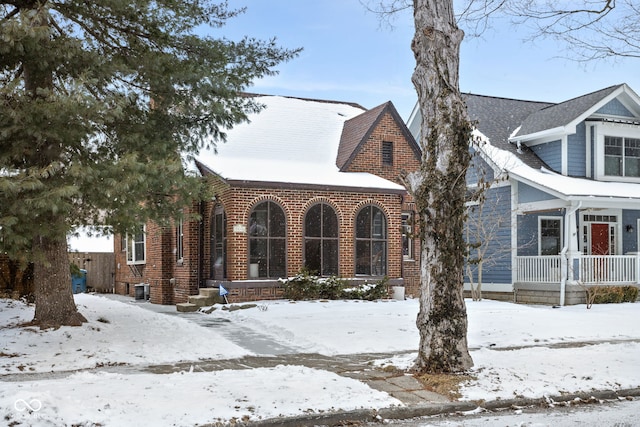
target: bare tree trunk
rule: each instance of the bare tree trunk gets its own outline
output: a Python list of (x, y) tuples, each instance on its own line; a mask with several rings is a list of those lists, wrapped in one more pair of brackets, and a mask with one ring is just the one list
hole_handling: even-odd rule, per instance
[(79, 326), (87, 320), (77, 310), (73, 297), (67, 247), (66, 236), (62, 235), (60, 238), (54, 239), (44, 237), (36, 238), (34, 242), (34, 249), (44, 258), (37, 261), (34, 266), (35, 298), (36, 309), (33, 322), (43, 328), (65, 326)]
[(465, 214), (466, 171), (470, 162), (469, 145), (471, 129), (458, 87), (459, 49), (464, 34), (455, 23), (452, 0), (414, 0), (415, 34), (412, 45), (416, 61), (416, 67), (412, 79), (417, 91), (422, 117), (421, 137), (419, 142), (423, 150), (422, 169), (409, 177), (411, 190), (415, 197), (423, 235), (421, 241), (421, 282), (420, 311), (417, 318), (417, 324), (420, 334), (419, 354), (413, 369), (419, 372), (458, 372), (466, 370), (473, 365), (467, 346), (467, 319), (463, 293), (464, 258), (466, 249), (463, 233)]
[(479, 259), (481, 260), (478, 263), (478, 273), (477, 271), (478, 276), (477, 285), (475, 293), (473, 300), (476, 301), (481, 301), (482, 299), (482, 286), (483, 264), (483, 259)]

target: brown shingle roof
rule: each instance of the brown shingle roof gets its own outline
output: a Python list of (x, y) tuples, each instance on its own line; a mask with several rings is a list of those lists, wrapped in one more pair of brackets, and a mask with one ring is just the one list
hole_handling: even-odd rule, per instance
[(414, 150), (417, 156), (420, 157), (420, 151), (419, 147), (395, 108), (392, 103), (388, 101), (361, 114), (349, 120), (345, 121), (342, 132), (336, 160), (336, 164), (342, 172), (346, 170), (369, 137), (383, 116), (387, 113), (391, 114), (398, 125), (402, 130), (409, 144)]

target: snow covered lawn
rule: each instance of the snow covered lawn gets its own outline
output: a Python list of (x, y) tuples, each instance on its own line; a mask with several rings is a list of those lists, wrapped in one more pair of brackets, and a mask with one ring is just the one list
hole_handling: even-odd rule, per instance
[[(419, 341), (414, 321), (418, 310), (417, 300), (368, 302), (343, 301), (294, 303), (279, 301), (259, 303), (259, 308), (186, 316), (157, 313), (138, 303), (117, 301), (100, 296), (76, 294), (76, 303), (89, 322), (81, 327), (42, 331), (16, 325), (31, 320), (34, 308), (11, 300), (0, 300), (0, 416), (5, 422), (31, 426), (90, 425), (116, 426), (165, 425), (186, 426), (235, 419), (253, 420), (315, 412), (401, 405), (399, 401), (358, 381), (321, 370), (298, 366), (203, 372), (197, 368), (199, 360), (237, 358), (253, 353), (242, 346), (242, 338), (228, 333), (236, 328), (263, 336), (297, 352), (331, 355), (375, 352), (400, 353), (392, 362), (400, 367), (410, 365)], [(481, 302), (467, 301), (471, 354), (476, 365), (472, 373), (478, 379), (463, 387), (463, 399), (494, 399), (521, 396), (532, 397), (598, 389), (620, 389), (640, 386), (640, 304), (595, 305), (590, 311), (581, 306), (559, 308), (527, 306), (486, 300)], [(159, 375), (119, 369), (64, 373), (79, 369), (117, 365), (137, 366), (180, 362), (191, 362), (192, 369), (179, 373)]]

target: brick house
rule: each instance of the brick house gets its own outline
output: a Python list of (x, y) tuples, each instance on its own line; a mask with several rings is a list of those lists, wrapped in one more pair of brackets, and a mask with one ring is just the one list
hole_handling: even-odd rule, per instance
[(215, 195), (213, 199), (188, 208), (199, 213), (203, 220), (186, 222), (164, 229), (152, 223), (141, 225), (139, 234), (115, 238), (116, 267), (115, 288), (117, 293), (133, 295), (144, 284), (152, 303), (173, 304), (184, 302), (201, 288), (222, 285), (230, 291), (229, 301), (246, 301), (281, 298), (282, 289), (278, 279), (293, 276), (305, 266), (325, 276), (334, 275), (349, 279), (376, 280), (387, 276), (393, 285), (404, 285), (407, 294), (417, 294), (419, 283), (419, 250), (411, 235), (413, 202), (398, 178), (403, 172), (418, 169), (420, 162), (420, 149), (391, 102), (367, 110), (356, 104), (285, 97), (255, 95), (265, 110), (249, 117), (250, 121), (227, 131), (227, 143), (218, 143), (216, 149), (203, 150), (194, 162), (197, 172), (211, 183)]

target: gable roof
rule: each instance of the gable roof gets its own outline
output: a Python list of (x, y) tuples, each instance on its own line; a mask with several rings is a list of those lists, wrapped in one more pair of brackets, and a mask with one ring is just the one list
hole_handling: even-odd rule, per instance
[(620, 89), (624, 85), (615, 85), (556, 104), (551, 105), (536, 112), (530, 115), (522, 122), (522, 126), (514, 136), (530, 135), (559, 128), (570, 125), (595, 106), (608, 97), (614, 92)]
[(257, 95), (257, 101), (265, 106), (261, 112), (249, 115), (249, 122), (239, 124), (227, 131), (227, 142), (218, 144), (216, 149), (203, 149), (195, 159), (200, 172), (206, 174), (212, 173), (231, 183), (246, 185), (294, 185), (344, 187), (375, 190), (404, 191), (402, 186), (369, 173), (342, 173), (335, 164), (344, 122), (365, 113), (365, 109), (355, 104), (277, 96)]
[[(603, 182), (590, 179), (565, 176), (554, 172), (526, 146), (518, 143), (526, 138), (532, 139), (546, 131), (555, 129), (559, 133), (574, 133), (576, 124), (595, 115), (609, 102), (616, 99), (634, 115), (640, 116), (640, 98), (626, 83), (609, 87), (559, 103), (536, 102), (468, 94), (462, 94), (467, 104), (468, 113), (475, 126), (474, 137), (483, 142), (478, 146), (485, 158), (491, 161), (496, 168), (506, 171), (512, 178), (566, 201), (587, 201), (593, 204), (597, 200), (605, 205), (614, 201), (621, 205), (637, 206), (640, 196), (640, 184), (629, 182)], [(421, 120), (418, 108), (412, 113), (413, 127)]]
[(475, 128), (488, 138), (493, 146), (509, 152), (530, 166), (535, 168), (546, 167), (545, 163), (527, 147), (518, 147), (509, 141), (511, 136), (527, 117), (544, 108), (554, 105), (553, 103), (519, 100), (471, 94), (463, 94), (467, 107), (469, 117), (474, 123)]
[(381, 105), (371, 109), (366, 112), (348, 120), (344, 123), (336, 160), (336, 164), (341, 171), (346, 171), (351, 163), (365, 144), (385, 114), (390, 114), (400, 129), (415, 155), (420, 158), (421, 154), (421, 150), (413, 137), (405, 125), (392, 103), (389, 101)]

